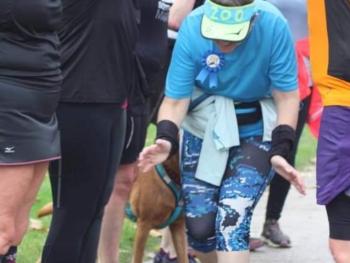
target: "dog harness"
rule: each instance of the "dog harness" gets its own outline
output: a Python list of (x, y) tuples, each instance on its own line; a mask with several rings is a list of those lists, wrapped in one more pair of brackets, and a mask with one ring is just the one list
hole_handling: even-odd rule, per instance
[[(166, 227), (170, 225), (178, 219), (183, 212), (183, 202), (180, 188), (170, 177), (165, 170), (163, 165), (156, 165), (155, 167), (157, 174), (171, 191), (173, 194), (175, 198), (175, 208), (172, 212), (168, 219), (163, 223), (156, 227), (157, 229), (161, 229)], [(131, 221), (135, 222), (137, 221), (137, 217), (133, 211), (129, 203), (128, 202), (125, 209), (125, 213), (127, 216)]]

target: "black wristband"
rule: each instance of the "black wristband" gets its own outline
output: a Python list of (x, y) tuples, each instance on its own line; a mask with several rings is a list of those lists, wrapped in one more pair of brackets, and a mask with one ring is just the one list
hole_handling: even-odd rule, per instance
[(169, 141), (171, 144), (171, 148), (170, 152), (169, 157), (171, 156), (177, 152), (179, 148), (178, 135), (179, 130), (176, 124), (173, 122), (169, 120), (163, 120), (158, 123), (157, 124), (157, 130), (156, 139), (163, 139)]
[(294, 146), (296, 138), (295, 130), (290, 126), (288, 125), (278, 125), (272, 132), (272, 136), (270, 154), (270, 159), (275, 155), (279, 155), (283, 157), (290, 163), (292, 150)]

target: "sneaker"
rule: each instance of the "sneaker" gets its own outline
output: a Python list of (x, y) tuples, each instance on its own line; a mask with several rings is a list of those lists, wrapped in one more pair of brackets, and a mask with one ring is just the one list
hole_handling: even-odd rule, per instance
[[(170, 258), (169, 253), (166, 252), (161, 248), (156, 254), (154, 258), (153, 263), (177, 263), (177, 258)], [(197, 263), (195, 256), (191, 255), (188, 255), (189, 259), (189, 263)]]
[(249, 250), (251, 251), (255, 251), (255, 250), (260, 248), (264, 246), (265, 244), (263, 240), (259, 238), (250, 238), (249, 241)]
[(189, 260), (189, 263), (197, 263), (196, 257), (193, 255), (189, 254), (188, 256)]
[(282, 232), (280, 228), (277, 220), (271, 219), (267, 219), (264, 224), (262, 235), (262, 237), (267, 244), (273, 247), (284, 248), (290, 248), (291, 246), (291, 242), (289, 237)]
[(166, 252), (161, 248), (155, 255), (153, 261), (153, 263), (162, 263), (166, 262), (165, 259), (168, 258), (169, 258), (169, 254)]
[(3, 263), (16, 263), (16, 261), (17, 247), (15, 246), (11, 246), (6, 254), (2, 257), (2, 261), (0, 258), (0, 262)]

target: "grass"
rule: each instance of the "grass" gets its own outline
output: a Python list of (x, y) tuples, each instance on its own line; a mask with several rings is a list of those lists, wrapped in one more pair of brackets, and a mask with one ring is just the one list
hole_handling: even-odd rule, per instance
[(316, 155), (316, 151), (317, 141), (311, 134), (306, 126), (305, 127), (302, 136), (299, 142), (296, 159), (296, 165), (297, 169), (301, 170), (308, 166), (312, 165), (314, 161)]
[[(40, 256), (43, 244), (44, 244), (51, 217), (47, 217), (40, 221), (43, 226), (41, 230), (29, 230), (20, 247), (18, 257), (18, 263), (35, 263)], [(299, 144), (298, 152), (296, 160), (296, 165), (298, 169), (302, 169), (311, 164), (311, 160), (315, 157), (316, 141), (310, 134), (307, 129), (305, 129)], [(124, 225), (121, 247), (121, 263), (128, 263), (131, 259), (131, 251), (135, 229), (135, 225), (129, 221), (127, 219)], [(31, 212), (31, 218), (36, 218), (37, 211), (45, 204), (51, 201), (51, 192), (48, 178), (46, 178), (40, 190), (39, 194)], [(148, 251), (153, 251), (158, 248), (159, 239), (150, 236), (147, 246)], [(155, 130), (153, 126), (150, 126), (147, 139), (146, 144), (150, 144), (154, 139)]]

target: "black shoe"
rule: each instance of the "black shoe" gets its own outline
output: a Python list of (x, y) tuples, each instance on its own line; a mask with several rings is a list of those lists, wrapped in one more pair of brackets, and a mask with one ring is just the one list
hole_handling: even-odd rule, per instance
[(0, 263), (16, 263), (17, 247), (15, 246), (11, 246), (6, 254), (7, 255), (2, 256), (2, 261), (0, 258)]
[[(154, 258), (153, 263), (177, 263), (177, 258), (170, 258), (169, 253), (166, 252), (161, 248), (156, 254)], [(194, 256), (190, 255), (188, 255), (189, 261), (189, 263), (197, 263), (197, 262)]]

